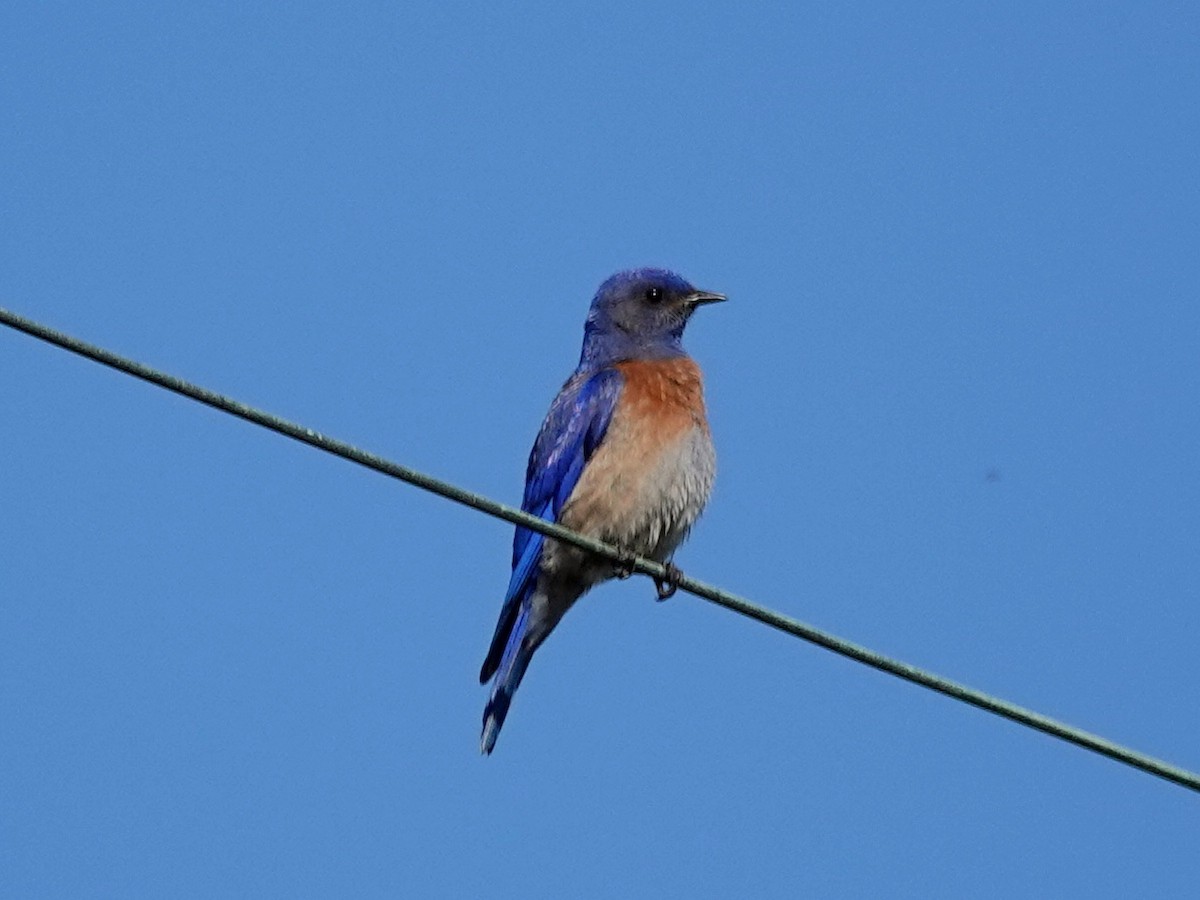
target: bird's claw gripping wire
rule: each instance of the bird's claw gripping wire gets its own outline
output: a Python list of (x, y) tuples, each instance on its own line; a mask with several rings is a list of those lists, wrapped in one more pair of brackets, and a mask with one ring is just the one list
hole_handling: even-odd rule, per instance
[(653, 579), (656, 587), (658, 603), (664, 601), (672, 597), (676, 592), (683, 574), (681, 570), (671, 562), (664, 563), (665, 575), (662, 579), (657, 577)]
[[(653, 577), (659, 602), (669, 599), (677, 592), (679, 580), (683, 577), (682, 571), (670, 561), (664, 564), (665, 573), (663, 577)], [(637, 556), (633, 552), (622, 549), (620, 553), (620, 558), (614, 565), (614, 573), (617, 578), (623, 580), (630, 578), (636, 571)]]
[(630, 551), (621, 549), (620, 554), (620, 559), (615, 564), (614, 574), (618, 579), (625, 580), (631, 577), (635, 572), (637, 558), (635, 554)]

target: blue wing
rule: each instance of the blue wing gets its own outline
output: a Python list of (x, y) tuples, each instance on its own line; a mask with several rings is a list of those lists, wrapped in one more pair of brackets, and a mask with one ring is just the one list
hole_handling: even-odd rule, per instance
[[(602, 441), (612, 417), (623, 379), (615, 369), (603, 369), (595, 372), (575, 374), (564, 386), (551, 406), (533, 447), (528, 464), (522, 510), (555, 522), (577, 483), (585, 465)], [(513, 544), (512, 573), (493, 639), (480, 673), (480, 683), (486, 683), (497, 671), (514, 631), (525, 631), (515, 627), (526, 618), (520, 615), (536, 584), (544, 535), (517, 526)]]

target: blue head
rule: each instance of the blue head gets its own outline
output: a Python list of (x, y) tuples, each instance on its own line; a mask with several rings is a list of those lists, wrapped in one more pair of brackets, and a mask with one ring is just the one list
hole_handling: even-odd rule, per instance
[(681, 341), (684, 328), (695, 309), (704, 304), (726, 300), (723, 295), (698, 290), (679, 275), (664, 269), (640, 268), (617, 273), (604, 282), (593, 299), (586, 323), (580, 368), (591, 368), (629, 359), (667, 358), (684, 355)]

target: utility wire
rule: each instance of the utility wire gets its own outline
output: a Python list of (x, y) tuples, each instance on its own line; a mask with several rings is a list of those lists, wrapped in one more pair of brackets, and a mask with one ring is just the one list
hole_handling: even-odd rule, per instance
[[(0, 308), (0, 322), (21, 332), (324, 451), (480, 511), (588, 551), (652, 578), (663, 579), (670, 577), (664, 565), (641, 557), (634, 557), (613, 546), (389, 460), (85, 342)], [(879, 653), (695, 579), (683, 575), (675, 580), (679, 589), (848, 658), (1094, 752), (1200, 793), (1200, 775), (1036, 712)]]

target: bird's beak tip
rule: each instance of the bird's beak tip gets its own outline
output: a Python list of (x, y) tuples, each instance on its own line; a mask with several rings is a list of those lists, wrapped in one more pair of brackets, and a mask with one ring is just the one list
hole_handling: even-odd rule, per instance
[(692, 305), (697, 306), (715, 303), (723, 302), (728, 299), (726, 295), (722, 294), (704, 291), (696, 291), (690, 298)]

